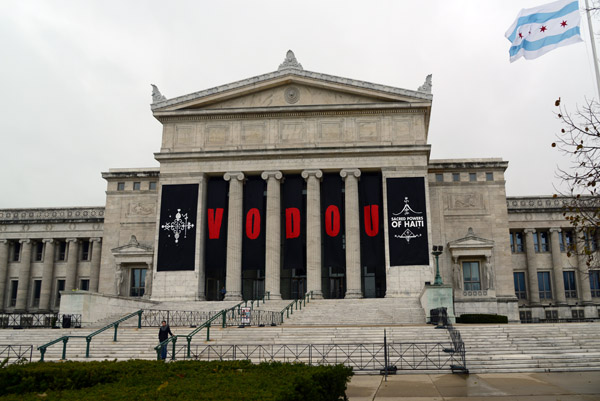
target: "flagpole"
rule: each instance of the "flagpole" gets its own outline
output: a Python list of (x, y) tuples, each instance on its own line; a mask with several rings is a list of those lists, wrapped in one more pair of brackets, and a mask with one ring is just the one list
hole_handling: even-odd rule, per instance
[(592, 24), (591, 16), (588, 0), (585, 0), (586, 8), (586, 12), (588, 23), (588, 27), (592, 48), (594, 63), (595, 74), (599, 100), (600, 102), (600, 73), (598, 65), (598, 59), (596, 51), (596, 48)]

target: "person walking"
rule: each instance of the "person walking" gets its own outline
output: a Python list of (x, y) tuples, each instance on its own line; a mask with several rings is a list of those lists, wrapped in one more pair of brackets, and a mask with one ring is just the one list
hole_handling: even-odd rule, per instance
[[(159, 337), (159, 343), (161, 343), (166, 340), (170, 336), (168, 335), (173, 336), (173, 334), (170, 329), (165, 320), (163, 320), (159, 330), (158, 339)], [(161, 359), (165, 361), (167, 354), (167, 346), (166, 344), (162, 346), (161, 351)]]
[(220, 291), (220, 300), (223, 301), (225, 299), (226, 291), (225, 287), (223, 286)]

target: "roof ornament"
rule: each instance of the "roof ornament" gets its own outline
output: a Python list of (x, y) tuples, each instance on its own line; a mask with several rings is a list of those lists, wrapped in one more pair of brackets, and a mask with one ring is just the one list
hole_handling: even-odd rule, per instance
[(152, 89), (152, 103), (156, 103), (167, 100), (165, 96), (163, 96), (156, 85), (152, 84), (151, 83)]
[(467, 237), (475, 237), (475, 235), (474, 231), (472, 227), (470, 227), (468, 228)]
[(432, 85), (432, 74), (428, 74), (430, 75), (427, 75), (426, 79), (423, 85), (421, 85), (418, 89), (418, 91), (427, 93), (431, 93)]
[(298, 63), (298, 62), (292, 50), (288, 50), (286, 57), (283, 62), (283, 63), (279, 65), (278, 71), (289, 69), (296, 69), (303, 70), (302, 64)]
[(128, 245), (135, 245), (135, 246), (139, 245), (139, 241), (138, 243), (136, 236), (135, 235), (131, 235), (130, 241), (129, 241)]

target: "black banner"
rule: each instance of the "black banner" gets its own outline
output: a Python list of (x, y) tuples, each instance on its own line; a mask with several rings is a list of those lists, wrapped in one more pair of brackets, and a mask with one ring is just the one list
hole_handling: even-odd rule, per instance
[(183, 185), (163, 185), (162, 190), (158, 250), (157, 271), (171, 271), (194, 270), (195, 264), (196, 227), (199, 184), (185, 184)]
[(304, 187), (304, 179), (297, 175), (286, 176), (282, 185), (282, 222), (283, 246), (283, 268), (288, 269), (296, 269), (298, 275), (305, 271), (306, 227), (306, 222), (305, 205), (303, 193)]
[(410, 178), (387, 178), (387, 198), (390, 266), (429, 265), (429, 250), (427, 230), (425, 187), (424, 178), (420, 177)]
[(243, 210), (244, 220), (242, 242), (242, 266), (243, 270), (264, 270), (265, 264), (265, 204), (266, 200), (264, 196), (266, 185), (265, 181), (260, 177), (248, 177), (244, 187)]
[(324, 174), (321, 186), (321, 205), (322, 227), (323, 255), (323, 266), (331, 268), (332, 273), (344, 273), (345, 269), (345, 251), (343, 245), (343, 238), (345, 231), (344, 199), (342, 191), (343, 187), (343, 180), (338, 172), (333, 174)]
[(207, 277), (213, 277), (221, 275), (224, 277), (226, 268), (227, 246), (228, 197), (228, 191), (229, 183), (219, 177), (208, 179), (207, 186), (207, 198), (205, 234), (205, 269)]
[(384, 240), (383, 211), (382, 192), (382, 178), (381, 173), (362, 173), (359, 182), (359, 193), (360, 223), (361, 229), (360, 233), (361, 253), (361, 266), (367, 266), (367, 273), (375, 273), (377, 269), (381, 270), (385, 267), (384, 256), (385, 251)]

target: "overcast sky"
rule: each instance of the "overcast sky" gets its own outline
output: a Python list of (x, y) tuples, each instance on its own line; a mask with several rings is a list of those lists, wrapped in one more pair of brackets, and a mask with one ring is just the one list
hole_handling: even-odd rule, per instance
[(204, 1), (53, 1), (1, 0), (0, 5), (0, 208), (105, 205), (105, 183), (100, 174), (110, 168), (157, 167), (153, 154), (160, 149), (161, 125), (151, 114), (151, 82), (158, 86), (167, 99), (276, 70), (289, 48), (294, 51), (303, 69), (409, 89), (418, 89), (429, 72), (433, 74), (433, 106), (429, 137), (433, 159), (499, 157), (509, 161), (506, 189), (509, 196), (553, 194), (555, 166), (565, 158), (549, 146), (561, 126), (555, 116), (554, 100), (559, 97), (570, 110), (584, 103), (586, 98), (597, 98), (587, 23), (582, 17), (583, 43), (557, 49), (536, 60), (509, 62), (508, 50), (511, 45), (503, 35), (521, 9), (543, 4), (546, 0), (396, 1)]

